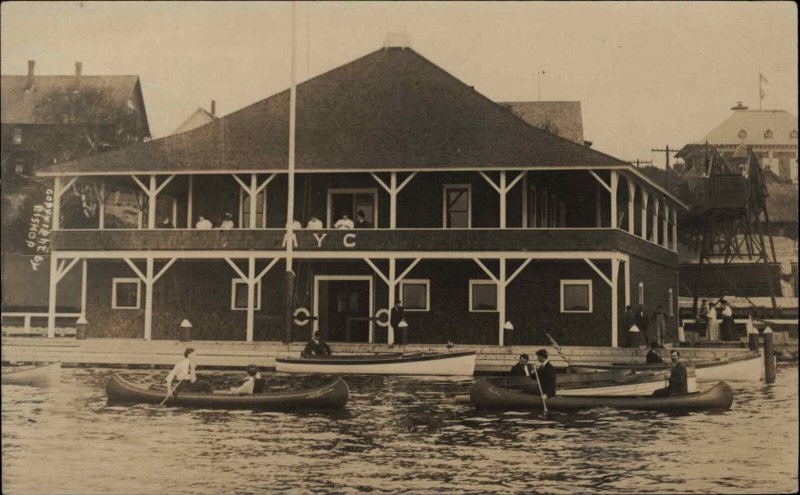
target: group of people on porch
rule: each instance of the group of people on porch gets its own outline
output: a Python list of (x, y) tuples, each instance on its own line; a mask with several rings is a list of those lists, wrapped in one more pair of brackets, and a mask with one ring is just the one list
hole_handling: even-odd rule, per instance
[[(334, 224), (334, 229), (364, 229), (373, 228), (373, 224), (367, 220), (364, 210), (358, 210), (356, 216), (355, 221), (349, 218), (349, 214), (343, 213), (341, 216)], [(221, 222), (216, 228), (221, 230), (236, 229), (232, 214), (225, 212)], [(198, 216), (198, 220), (195, 224), (195, 230), (211, 230), (215, 228), (214, 224), (207, 218), (203, 216)], [(324, 229), (326, 225), (316, 216), (311, 216), (308, 221), (305, 228), (311, 230)], [(158, 224), (158, 228), (173, 228), (175, 227), (170, 217), (164, 217), (162, 221)], [(297, 220), (293, 220), (292, 224), (293, 230), (299, 230), (303, 228), (301, 223)]]

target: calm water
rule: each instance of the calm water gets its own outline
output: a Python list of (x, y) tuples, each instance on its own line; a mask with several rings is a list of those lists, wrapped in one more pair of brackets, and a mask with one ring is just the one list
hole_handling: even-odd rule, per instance
[[(396, 377), (350, 377), (351, 401), (344, 411), (332, 414), (271, 413), (243, 411), (184, 410), (151, 406), (107, 407), (103, 385), (112, 369), (63, 369), (61, 388), (47, 389), (7, 386), (2, 389), (2, 491), (6, 494), (202, 494), (284, 492), (350, 493), (359, 492), (463, 493), (586, 492), (644, 493), (649, 492), (791, 492), (798, 488), (798, 367), (780, 366), (776, 385), (734, 384), (736, 397), (732, 410), (725, 413), (695, 413), (682, 415), (604, 410), (545, 416), (524, 412), (488, 414), (448, 401), (452, 394), (464, 391), (471, 381)], [(161, 383), (167, 371), (122, 371), (142, 383)], [(271, 383), (281, 385), (318, 383), (320, 378), (268, 375)], [(232, 372), (207, 373), (216, 385), (227, 386), (238, 380), (241, 374)]]

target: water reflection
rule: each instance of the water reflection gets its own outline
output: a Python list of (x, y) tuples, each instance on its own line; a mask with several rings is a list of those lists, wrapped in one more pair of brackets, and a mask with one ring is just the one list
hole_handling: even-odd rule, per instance
[[(451, 395), (465, 392), (471, 380), (393, 377), (348, 377), (352, 398), (346, 409), (338, 412), (288, 413), (180, 409), (147, 405), (107, 407), (103, 386), (111, 369), (64, 369), (60, 388), (2, 387), (3, 493), (253, 493), (289, 491), (351, 493), (370, 491), (381, 493), (411, 492), (500, 493), (530, 492), (567, 493), (595, 491), (622, 493), (791, 491), (797, 487), (798, 421), (797, 396), (798, 366), (780, 366), (777, 384), (734, 384), (736, 399), (730, 412), (674, 414), (604, 409), (574, 413), (484, 412), (450, 400)], [(266, 374), (270, 386), (286, 388), (319, 384), (326, 378)], [(138, 382), (162, 387), (166, 371), (126, 370), (125, 375)], [(225, 388), (240, 383), (243, 373), (215, 372), (207, 374), (216, 388)]]

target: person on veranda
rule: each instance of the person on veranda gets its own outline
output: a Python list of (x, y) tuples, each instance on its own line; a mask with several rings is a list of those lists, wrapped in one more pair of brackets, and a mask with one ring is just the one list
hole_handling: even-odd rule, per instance
[[(210, 383), (206, 381), (197, 378), (195, 361), (196, 357), (195, 351), (191, 348), (187, 348), (184, 353), (184, 359), (178, 362), (173, 368), (166, 378), (167, 391), (167, 395), (172, 395), (182, 391), (207, 393), (212, 391)], [(172, 384), (174, 380), (177, 380), (177, 384), (173, 389)]]
[(319, 332), (314, 332), (312, 340), (308, 342), (301, 354), (301, 356), (305, 358), (314, 357), (323, 357), (332, 355), (331, 350), (327, 343), (321, 342), (320, 339)]

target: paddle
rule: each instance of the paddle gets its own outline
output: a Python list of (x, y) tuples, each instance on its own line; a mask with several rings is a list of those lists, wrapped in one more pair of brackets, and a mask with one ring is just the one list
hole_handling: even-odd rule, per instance
[(539, 388), (541, 400), (542, 400), (543, 410), (544, 414), (548, 413), (547, 405), (546, 404), (546, 400), (544, 396), (541, 384), (536, 367), (537, 366), (533, 365), (534, 374)]
[(545, 330), (541, 328), (537, 329), (542, 332), (548, 339), (553, 347), (557, 352), (560, 356), (563, 359), (567, 362), (568, 366), (571, 366), (571, 361), (561, 352), (561, 347), (549, 333)]
[(164, 405), (169, 398), (173, 396), (175, 389), (172, 388), (170, 383), (167, 389), (167, 393), (165, 398), (164, 399), (159, 405), (159, 407)]

